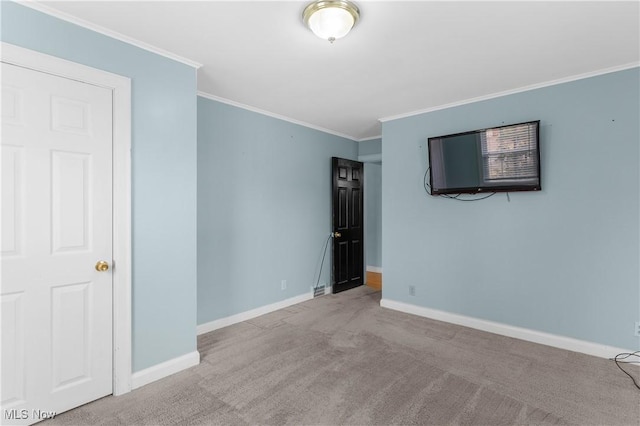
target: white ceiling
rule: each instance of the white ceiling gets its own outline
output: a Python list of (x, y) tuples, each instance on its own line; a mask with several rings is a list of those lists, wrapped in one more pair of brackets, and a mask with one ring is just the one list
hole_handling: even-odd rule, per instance
[(303, 24), (300, 17), (307, 1), (272, 2), (268, 1), (129, 1), (123, 2), (83, 1), (79, 2), (46, 2), (46, 6), (202, 64), (198, 72), (198, 91), (358, 140), (381, 135), (379, 119), (440, 106), (573, 76), (636, 63), (640, 60), (640, 2), (504, 2), (358, 1), (362, 19), (348, 36), (331, 44), (314, 36)]

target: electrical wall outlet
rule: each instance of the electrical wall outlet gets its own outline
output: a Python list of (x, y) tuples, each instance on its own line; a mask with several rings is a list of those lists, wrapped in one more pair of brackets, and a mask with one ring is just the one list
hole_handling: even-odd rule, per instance
[(409, 295), (411, 296), (415, 296), (415, 287), (414, 285), (410, 285), (409, 288)]
[(287, 286), (287, 281), (285, 280), (281, 280), (281, 290), (286, 290)]
[(635, 336), (640, 337), (640, 321), (636, 322), (635, 321), (635, 325), (634, 334)]

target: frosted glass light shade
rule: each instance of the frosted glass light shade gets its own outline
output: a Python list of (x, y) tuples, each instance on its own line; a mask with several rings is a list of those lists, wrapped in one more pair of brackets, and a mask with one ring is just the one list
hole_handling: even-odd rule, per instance
[(359, 18), (359, 10), (352, 2), (341, 0), (343, 1), (317, 1), (308, 5), (303, 12), (303, 19), (305, 23), (318, 37), (332, 42), (347, 35)]
[(310, 29), (319, 37), (326, 40), (337, 39), (344, 37), (351, 29), (353, 27), (354, 21), (353, 17), (350, 13), (343, 9), (337, 8), (326, 8), (316, 11), (309, 19), (308, 25)]

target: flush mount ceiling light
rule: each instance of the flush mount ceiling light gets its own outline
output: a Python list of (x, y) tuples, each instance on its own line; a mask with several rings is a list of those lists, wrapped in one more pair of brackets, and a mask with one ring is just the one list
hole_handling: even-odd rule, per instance
[(359, 10), (357, 6), (350, 1), (344, 0), (318, 0), (310, 4), (304, 9), (302, 17), (305, 24), (319, 37), (332, 43), (337, 39), (344, 37), (353, 27), (357, 22), (359, 18)]

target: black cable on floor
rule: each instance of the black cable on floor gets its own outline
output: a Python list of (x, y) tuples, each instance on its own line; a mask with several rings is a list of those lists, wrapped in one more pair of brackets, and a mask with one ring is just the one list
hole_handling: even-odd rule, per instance
[(640, 351), (636, 351), (632, 353), (621, 353), (617, 355), (612, 359), (616, 364), (619, 369), (631, 379), (636, 388), (640, 389), (640, 386), (632, 375), (622, 368), (620, 364), (637, 363), (639, 361), (621, 361), (633, 356), (640, 358)]

